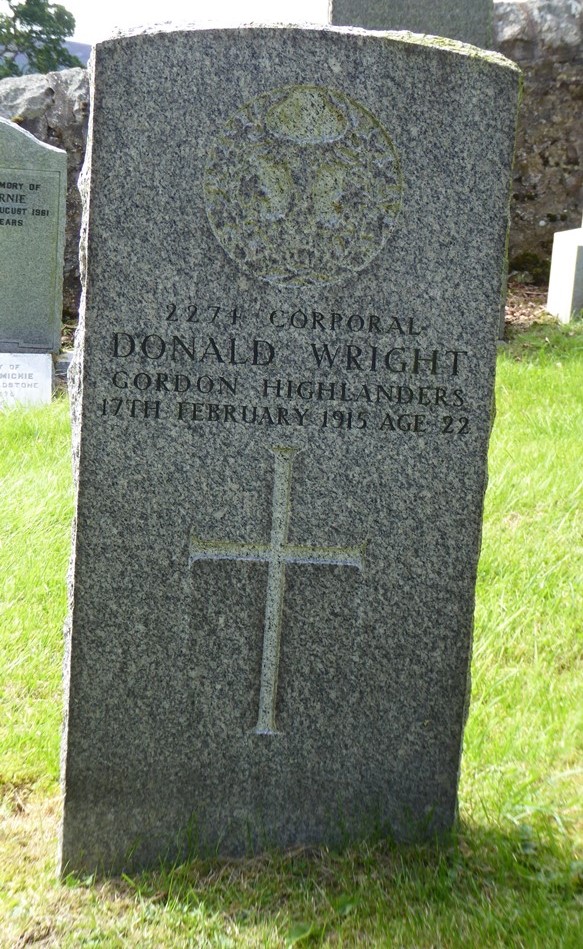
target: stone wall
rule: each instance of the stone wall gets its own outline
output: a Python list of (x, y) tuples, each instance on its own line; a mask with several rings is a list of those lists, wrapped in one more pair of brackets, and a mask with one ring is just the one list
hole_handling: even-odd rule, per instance
[[(547, 280), (554, 232), (580, 226), (583, 203), (583, 51), (583, 0), (494, 0), (494, 26), (497, 48), (520, 65), (524, 72), (525, 87), (520, 119), (514, 175), (509, 256), (511, 270), (525, 272), (538, 283)], [(80, 68), (40, 75), (11, 78), (0, 81), (0, 116), (15, 121), (42, 141), (66, 149), (68, 156), (68, 218), (65, 256), (64, 313), (66, 319), (76, 317), (80, 292), (78, 250), (81, 207), (76, 183), (83, 159), (86, 138), (89, 94), (86, 72)]]
[(580, 227), (583, 201), (583, 0), (500, 0), (494, 4), (496, 45), (501, 52), (518, 63), (524, 72), (524, 90), (515, 158), (509, 254), (511, 269), (529, 273), (536, 282), (545, 282), (548, 276), (554, 231)]

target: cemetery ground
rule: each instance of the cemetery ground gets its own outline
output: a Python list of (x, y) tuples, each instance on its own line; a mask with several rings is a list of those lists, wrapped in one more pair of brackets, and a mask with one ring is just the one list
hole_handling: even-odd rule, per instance
[(138, 876), (104, 881), (69, 879), (63, 886), (55, 878), (59, 810), (58, 771), (61, 708), (62, 629), (72, 506), (68, 404), (64, 397), (43, 409), (13, 410), (0, 415), (0, 508), (3, 541), (0, 552), (0, 946), (179, 946), (392, 945), (418, 947), (496, 946), (571, 947), (580, 946), (583, 874), (581, 646), (583, 373), (583, 325), (560, 326), (541, 317), (524, 330), (525, 302), (513, 298), (512, 339), (500, 349), (497, 384), (497, 418), (492, 436), (474, 640), (472, 698), (462, 762), (459, 829), (446, 847), (395, 848), (388, 840), (372, 840), (335, 852), (319, 849), (264, 855), (248, 861), (191, 862)]

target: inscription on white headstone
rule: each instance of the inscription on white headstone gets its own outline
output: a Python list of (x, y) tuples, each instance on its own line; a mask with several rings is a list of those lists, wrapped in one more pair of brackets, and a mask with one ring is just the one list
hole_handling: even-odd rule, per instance
[(0, 406), (9, 406), (17, 403), (30, 404), (46, 404), (51, 401), (53, 364), (51, 355), (42, 353), (27, 354), (23, 353), (0, 353)]

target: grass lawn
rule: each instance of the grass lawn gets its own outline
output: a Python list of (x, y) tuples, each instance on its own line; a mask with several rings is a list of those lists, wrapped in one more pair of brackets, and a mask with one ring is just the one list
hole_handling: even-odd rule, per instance
[(560, 327), (543, 322), (518, 335), (499, 352), (497, 416), (490, 449), (490, 474), (478, 585), (471, 710), (466, 732), (460, 790), (460, 826), (450, 846), (397, 849), (382, 840), (351, 847), (339, 854), (321, 850), (266, 855), (251, 861), (194, 862), (129, 879), (57, 882), (54, 876), (59, 816), (58, 767), (61, 708), (62, 631), (72, 498), (67, 401), (59, 398), (49, 408), (0, 412), (0, 947), (110, 947), (267, 946), (530, 947), (580, 947), (583, 943), (582, 695), (583, 481), (583, 326)]

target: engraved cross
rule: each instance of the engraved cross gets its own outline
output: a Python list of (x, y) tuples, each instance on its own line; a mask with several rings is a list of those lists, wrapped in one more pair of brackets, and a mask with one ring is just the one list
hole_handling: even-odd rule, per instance
[(201, 539), (191, 534), (189, 564), (202, 560), (242, 560), (269, 563), (264, 628), (263, 653), (258, 718), (254, 733), (262, 735), (277, 734), (275, 713), (282, 621), (286, 565), (291, 563), (307, 565), (331, 564), (363, 569), (366, 542), (354, 547), (320, 547), (289, 544), (287, 540), (291, 509), (291, 490), (293, 457), (301, 449), (279, 446), (272, 448), (275, 456), (275, 469), (273, 493), (271, 538), (269, 544), (239, 543)]

